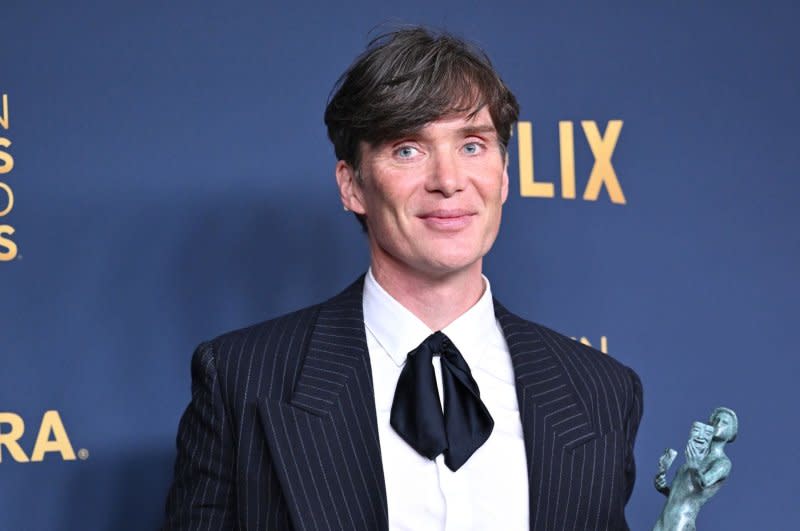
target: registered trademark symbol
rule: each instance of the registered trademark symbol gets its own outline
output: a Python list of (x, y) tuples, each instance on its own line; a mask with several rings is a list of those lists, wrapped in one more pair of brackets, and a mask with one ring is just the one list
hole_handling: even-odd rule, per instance
[(18, 254), (17, 257), (18, 260), (22, 260), (23, 258), (24, 257), (20, 254)]
[(87, 460), (89, 456), (89, 451), (83, 448), (78, 450), (78, 456), (80, 460)]

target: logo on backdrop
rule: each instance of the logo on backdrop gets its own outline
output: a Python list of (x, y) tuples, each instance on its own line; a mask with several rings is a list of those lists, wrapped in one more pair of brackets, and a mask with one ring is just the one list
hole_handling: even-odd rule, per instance
[(60, 415), (57, 410), (50, 410), (45, 412), (39, 424), (35, 441), (28, 452), (21, 441), (26, 430), (25, 422), (21, 416), (15, 413), (7, 412), (0, 412), (0, 463), (7, 462), (6, 455), (18, 463), (40, 462), (44, 460), (46, 455), (52, 455), (54, 459), (65, 461), (84, 460), (88, 458), (89, 454), (87, 450), (82, 448), (75, 452)]
[[(14, 209), (14, 195), (10, 186), (2, 180), (0, 180), (0, 262), (10, 261), (17, 257), (18, 249), (16, 244), (11, 238), (15, 231), (14, 227), (6, 223), (4, 218)], [(0, 157), (0, 179), (11, 172), (14, 166), (14, 160), (8, 149), (11, 145), (11, 141), (5, 136), (10, 127), (8, 99), (8, 95), (3, 93), (0, 97), (0, 136)]]
[(575, 337), (571, 338), (581, 343), (590, 347), (596, 348), (605, 354), (608, 354), (608, 340), (606, 336), (601, 336), (600, 339), (599, 345), (595, 346), (592, 344), (588, 338), (581, 336), (583, 337), (577, 338)]
[[(615, 204), (626, 204), (625, 196), (611, 161), (623, 124), (622, 120), (610, 120), (605, 129), (605, 134), (601, 134), (595, 121), (586, 120), (580, 122), (586, 140), (595, 159), (581, 196), (584, 201), (597, 201), (600, 196), (601, 190), (605, 189), (611, 202)], [(520, 189), (521, 197), (555, 198), (556, 183), (543, 180), (535, 180), (534, 169), (532, 122), (520, 121), (517, 125)], [(559, 121), (559, 144), (561, 171), (560, 188), (560, 198), (572, 200), (576, 199), (576, 174), (574, 150), (575, 143), (573, 121)]]

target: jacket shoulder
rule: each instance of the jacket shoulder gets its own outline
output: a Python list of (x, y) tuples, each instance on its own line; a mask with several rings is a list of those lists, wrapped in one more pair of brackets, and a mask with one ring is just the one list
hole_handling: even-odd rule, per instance
[(632, 422), (637, 425), (641, 416), (642, 404), (642, 388), (640, 380), (634, 370), (607, 354), (601, 352), (594, 348), (544, 326), (532, 323), (537, 328), (544, 339), (556, 354), (577, 391), (583, 396), (600, 433), (626, 427)]
[(218, 359), (231, 356), (236, 349), (251, 345), (258, 345), (275, 339), (275, 335), (293, 335), (302, 330), (312, 328), (322, 304), (317, 304), (244, 327), (223, 333), (206, 342), (215, 350)]
[(635, 420), (638, 424), (638, 418), (641, 414), (642, 390), (640, 379), (633, 370), (611, 356), (543, 325), (522, 318), (510, 313), (501, 306), (496, 305), (496, 313), (504, 329), (518, 333), (525, 331), (524, 336), (537, 338), (558, 363), (572, 388), (580, 396), (595, 427), (602, 433), (623, 427), (629, 420)]
[(634, 371), (611, 356), (575, 339), (554, 330), (544, 325), (526, 319), (509, 311), (497, 301), (495, 301), (495, 314), (507, 336), (523, 331), (538, 337), (546, 343), (550, 350), (560, 358), (575, 358), (582, 365), (616, 373), (631, 373), (635, 375)]
[(630, 372), (635, 374), (633, 370), (622, 363), (609, 354), (600, 351), (592, 346), (556, 331), (546, 326), (529, 321), (528, 323), (537, 330), (544, 340), (557, 350), (560, 354), (580, 360), (580, 365), (586, 365), (595, 369), (613, 372), (622, 374)]
[(361, 319), (361, 297), (363, 282), (362, 275), (342, 292), (323, 302), (249, 326), (222, 334), (198, 347), (195, 359), (202, 358), (201, 365), (215, 370), (224, 397), (236, 404), (242, 404), (256, 396), (269, 397), (280, 400), (287, 400), (292, 391), (313, 335), (320, 322), (336, 317), (350, 316), (354, 319)]
[(224, 333), (199, 345), (194, 357), (203, 356), (203, 366), (213, 365), (223, 396), (235, 403), (240, 395), (255, 396), (271, 396), (277, 399), (284, 398), (291, 390), (309, 341), (322, 304), (317, 304), (249, 326)]

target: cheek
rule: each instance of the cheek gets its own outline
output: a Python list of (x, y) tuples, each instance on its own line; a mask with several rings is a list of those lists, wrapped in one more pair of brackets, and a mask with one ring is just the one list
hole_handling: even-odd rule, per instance
[(508, 193), (508, 178), (505, 172), (502, 164), (492, 162), (477, 170), (482, 177), (478, 180), (476, 184), (481, 195), (486, 203), (493, 206), (498, 205), (502, 205), (506, 200)]
[(376, 210), (375, 214), (385, 217), (401, 217), (413, 208), (415, 189), (410, 186), (403, 186), (406, 180), (399, 175), (386, 176), (382, 181), (375, 184), (370, 191), (370, 195), (369, 204)]
[(385, 186), (381, 183), (376, 183), (371, 186), (365, 196), (368, 223), (370, 227), (370, 231), (382, 234), (386, 237), (396, 239), (399, 234), (406, 232), (411, 229), (403, 229), (409, 224), (408, 219), (410, 217), (409, 198), (405, 191), (396, 187)]

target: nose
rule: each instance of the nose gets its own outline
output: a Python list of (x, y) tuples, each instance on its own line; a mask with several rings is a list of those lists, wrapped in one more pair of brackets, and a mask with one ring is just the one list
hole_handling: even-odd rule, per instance
[(433, 193), (439, 193), (446, 197), (450, 197), (464, 189), (466, 178), (464, 174), (464, 169), (459, 166), (456, 155), (446, 152), (437, 152), (433, 158), (426, 183), (426, 190)]

